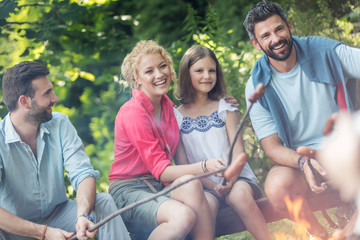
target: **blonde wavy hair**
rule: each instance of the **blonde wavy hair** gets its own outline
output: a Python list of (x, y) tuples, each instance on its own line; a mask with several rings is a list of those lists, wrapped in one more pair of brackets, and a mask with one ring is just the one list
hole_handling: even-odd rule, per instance
[(140, 88), (135, 79), (137, 73), (137, 67), (140, 61), (141, 57), (148, 54), (159, 53), (165, 60), (171, 71), (171, 79), (176, 83), (177, 80), (175, 71), (173, 65), (173, 61), (171, 55), (162, 47), (152, 40), (143, 40), (138, 42), (131, 52), (125, 57), (121, 67), (122, 75), (125, 80), (129, 82), (132, 88)]

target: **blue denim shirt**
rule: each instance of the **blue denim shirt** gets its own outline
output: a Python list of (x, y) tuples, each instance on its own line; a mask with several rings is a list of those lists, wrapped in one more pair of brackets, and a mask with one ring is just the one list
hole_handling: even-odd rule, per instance
[(64, 169), (68, 172), (67, 174), (74, 189), (76, 190), (81, 181), (88, 177), (99, 178), (99, 172), (93, 169), (89, 158), (86, 154), (82, 142), (73, 126), (65, 114), (58, 113), (53, 113), (53, 117), (50, 121), (40, 124), (37, 140), (37, 160), (35, 157), (29, 145), (22, 141), (12, 125), (9, 113), (4, 119), (0, 121), (0, 207), (22, 218), (32, 221), (36, 221), (41, 219), (50, 215), (57, 205), (68, 200), (65, 190), (64, 183)]

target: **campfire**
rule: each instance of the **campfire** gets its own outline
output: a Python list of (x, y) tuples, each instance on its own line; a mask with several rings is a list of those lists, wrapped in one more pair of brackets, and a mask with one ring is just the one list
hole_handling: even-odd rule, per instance
[[(303, 216), (301, 211), (303, 203), (303, 198), (299, 197), (291, 200), (289, 196), (285, 196), (285, 202), (289, 213), (293, 220), (295, 224), (295, 233), (296, 237), (292, 236), (288, 234), (279, 232), (274, 234), (274, 239), (279, 240), (306, 240), (310, 239), (307, 229), (310, 228), (310, 223), (306, 221), (306, 220)], [(313, 236), (312, 239), (320, 239)], [(332, 238), (328, 238), (328, 240), (335, 240)]]

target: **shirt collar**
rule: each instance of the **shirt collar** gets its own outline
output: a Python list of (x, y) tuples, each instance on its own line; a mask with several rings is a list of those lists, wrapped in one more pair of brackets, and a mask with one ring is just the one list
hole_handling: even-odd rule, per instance
[(5, 143), (11, 143), (21, 141), (21, 139), (17, 132), (15, 130), (11, 121), (10, 117), (10, 113), (8, 113), (5, 117), (4, 119), (5, 123)]
[[(10, 114), (9, 112), (5, 117), (4, 119), (5, 123), (5, 144), (17, 142), (21, 141), (21, 139), (19, 135), (16, 131), (11, 121)], [(45, 123), (41, 123), (39, 127), (39, 134), (42, 138), (45, 133), (49, 134), (49, 130), (46, 128)]]
[[(138, 89), (133, 89), (132, 92), (133, 97), (142, 104), (142, 105), (149, 113), (153, 115), (155, 110), (154, 111), (154, 107), (150, 100), (146, 95), (145, 93)], [(161, 105), (163, 106), (170, 103), (172, 106), (176, 106), (173, 103), (166, 94), (162, 97), (161, 101)]]

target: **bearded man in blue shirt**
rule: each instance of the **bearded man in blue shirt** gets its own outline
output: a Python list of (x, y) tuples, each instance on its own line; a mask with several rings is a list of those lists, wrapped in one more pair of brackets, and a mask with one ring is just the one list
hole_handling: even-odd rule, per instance
[[(2, 88), (3, 100), (10, 111), (0, 123), (0, 239), (14, 240), (27, 239), (66, 239), (73, 236), (75, 231), (79, 240), (94, 238), (97, 231), (91, 232), (87, 230), (95, 223), (117, 210), (116, 206), (109, 194), (105, 193), (96, 193), (96, 180), (99, 176), (99, 172), (93, 169), (80, 138), (66, 115), (52, 112), (52, 106), (59, 101), (47, 76), (49, 72), (47, 68), (40, 63), (24, 61), (7, 70), (2, 81)], [(101, 227), (98, 232), (98, 239), (130, 239), (120, 215)], [(76, 192), (76, 201), (67, 199), (64, 184), (64, 170), (66, 170), (71, 183)]]
[(248, 99), (257, 84), (262, 83), (266, 86), (266, 91), (262, 98), (252, 106), (250, 113), (251, 121), (256, 134), (267, 156), (275, 165), (269, 172), (266, 178), (264, 186), (265, 193), (275, 209), (286, 211), (285, 197), (289, 195), (291, 200), (300, 197), (304, 199), (301, 213), (309, 224), (309, 237), (317, 237), (317, 239), (327, 239), (328, 235), (325, 228), (319, 223), (309, 207), (307, 199), (303, 197), (310, 193), (320, 193), (325, 191), (328, 187), (325, 182), (316, 182), (316, 172), (327, 179), (327, 174), (319, 162), (315, 159), (300, 155), (295, 151), (299, 146), (306, 146), (318, 150), (324, 140), (322, 129), (331, 114), (340, 110), (347, 111), (354, 110), (351, 94), (354, 88), (347, 88), (352, 84), (356, 84), (354, 80), (360, 78), (360, 49), (350, 47), (332, 39), (317, 36), (299, 37), (293, 36), (294, 29), (283, 9), (278, 3), (263, 0), (252, 7), (245, 18), (244, 25), (255, 48), (264, 52), (263, 56), (255, 63), (251, 76), (247, 82), (245, 95)]

